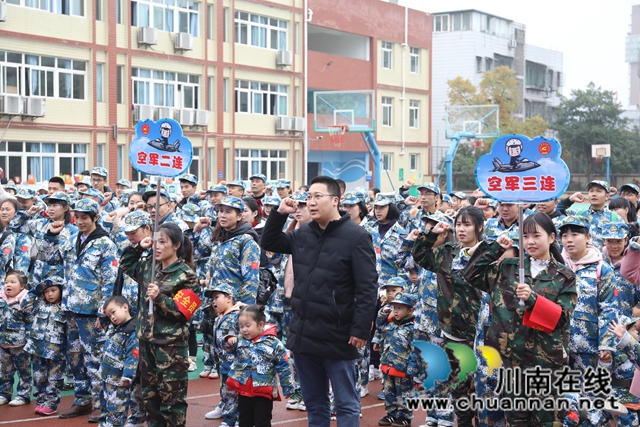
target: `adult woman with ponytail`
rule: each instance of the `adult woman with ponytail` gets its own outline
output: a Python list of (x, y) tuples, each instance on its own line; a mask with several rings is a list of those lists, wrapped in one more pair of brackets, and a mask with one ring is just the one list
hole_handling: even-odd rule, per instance
[[(147, 236), (136, 245), (126, 248), (121, 259), (121, 269), (139, 283), (140, 289), (137, 323), (137, 335), (140, 341), (140, 371), (143, 399), (147, 415), (147, 422), (150, 427), (161, 426), (184, 426), (186, 422), (188, 373), (189, 361), (188, 352), (189, 322), (201, 302), (198, 296), (199, 282), (193, 269), (192, 244), (177, 225), (170, 223), (163, 223), (158, 229), (155, 253), (149, 253), (149, 257), (141, 257), (146, 250), (153, 247), (153, 239)], [(156, 256), (155, 274), (153, 274), (151, 256)], [(148, 309), (152, 300), (153, 313)]]

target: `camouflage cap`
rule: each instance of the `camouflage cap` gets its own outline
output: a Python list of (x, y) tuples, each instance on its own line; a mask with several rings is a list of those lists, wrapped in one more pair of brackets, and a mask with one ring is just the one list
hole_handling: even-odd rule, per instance
[(374, 206), (386, 206), (397, 202), (395, 193), (377, 193), (375, 199), (372, 204)]
[(238, 186), (243, 188), (244, 189), (245, 187), (244, 182), (241, 180), (235, 180), (228, 183), (227, 182), (227, 187), (234, 186)]
[(450, 203), (450, 204), (452, 203), (452, 199), (450, 195), (446, 194), (442, 194), (444, 195), (441, 195), (442, 202)]
[(381, 283), (380, 285), (380, 289), (383, 289), (387, 287), (392, 286), (400, 287), (404, 290), (408, 282), (404, 279), (396, 276), (388, 280)]
[(623, 315), (619, 316), (618, 317), (618, 322), (622, 323), (628, 330), (630, 325), (632, 325), (639, 320), (640, 320), (640, 318), (635, 317), (631, 317)]
[(276, 188), (290, 188), (291, 186), (291, 181), (287, 179), (279, 179), (276, 184)]
[(130, 198), (133, 193), (136, 193), (136, 190), (131, 189), (129, 190), (124, 190), (120, 199), (120, 201), (123, 205), (127, 205), (129, 202)]
[(418, 299), (416, 295), (409, 293), (398, 293), (395, 297), (391, 303), (394, 304), (403, 304), (410, 307), (415, 307), (418, 301)]
[(102, 167), (94, 167), (91, 171), (91, 175), (97, 175), (102, 176), (106, 178), (108, 178), (108, 172), (106, 168)]
[(64, 285), (64, 280), (62, 277), (56, 276), (54, 275), (49, 277), (41, 282), (41, 283), (43, 290), (51, 287), (58, 286), (62, 288)]
[(99, 204), (95, 201), (90, 199), (83, 199), (76, 201), (73, 207), (73, 212), (93, 213), (98, 216), (100, 208)]
[(455, 192), (451, 194), (452, 197), (456, 197), (461, 200), (464, 200), (468, 198), (467, 194), (466, 194), (463, 192)]
[(79, 185), (85, 185), (89, 187), (92, 187), (92, 183), (90, 179), (90, 178), (85, 176), (85, 177), (78, 181), (74, 183), (75, 188), (76, 187)]
[(341, 203), (341, 205), (355, 205), (361, 201), (354, 192), (346, 192)]
[(265, 175), (260, 173), (261, 174), (254, 174), (249, 177), (249, 180), (251, 180), (255, 178), (257, 178), (263, 180), (266, 184), (267, 179)]
[(307, 204), (307, 202), (308, 192), (296, 192), (289, 197), (298, 203)]
[(234, 287), (226, 283), (220, 283), (218, 284), (212, 288), (206, 290), (205, 292), (205, 296), (209, 298), (212, 298), (214, 293), (216, 292), (220, 292), (224, 294), (232, 296), (234, 299), (236, 296), (236, 291)]
[(104, 200), (104, 194), (100, 191), (92, 187), (84, 191), (79, 192), (79, 194), (97, 198), (101, 204)]
[[(155, 190), (150, 190), (145, 192), (143, 195), (143, 200), (146, 204), (147, 203), (150, 197), (155, 197), (157, 193), (157, 190), (153, 189)], [(166, 201), (173, 201), (170, 197), (168, 192), (163, 189), (160, 192), (160, 197), (164, 197)]]
[(556, 226), (557, 230), (561, 230), (561, 228), (570, 225), (578, 226), (583, 227), (590, 230), (590, 224), (589, 219), (583, 216), (579, 216), (571, 215), (573, 216), (568, 216), (561, 220)]
[(489, 206), (493, 208), (494, 210), (498, 210), (499, 204), (497, 200), (493, 199), (489, 199)]
[(433, 192), (437, 195), (441, 195), (440, 190), (436, 183), (432, 182), (425, 182), (416, 188), (418, 191), (422, 189), (428, 190)]
[(17, 198), (26, 199), (32, 199), (36, 197), (36, 194), (34, 190), (30, 188), (26, 187), (22, 187), (17, 193), (15, 197)]
[(356, 187), (353, 191), (359, 199), (365, 203), (370, 203), (371, 199), (369, 195), (369, 191), (367, 188), (360, 186), (361, 187)]
[(116, 182), (116, 185), (119, 185), (124, 186), (130, 188), (132, 187), (132, 185), (130, 181), (126, 179), (121, 179)]
[(188, 182), (194, 185), (197, 185), (198, 183), (198, 178), (196, 175), (192, 174), (186, 174), (179, 177), (178, 178), (179, 182)]
[(599, 180), (592, 180), (594, 181), (590, 181), (587, 186), (587, 190), (591, 187), (595, 185), (599, 186), (604, 189), (608, 193), (610, 193), (610, 185), (608, 182)]
[(153, 222), (150, 214), (145, 211), (140, 210), (136, 210), (124, 216), (124, 224), (121, 230), (126, 233), (135, 231), (144, 226), (151, 226)]
[(68, 194), (64, 192), (54, 192), (54, 193), (44, 198), (45, 203), (56, 200), (65, 202), (69, 205), (71, 204), (71, 200)]
[(608, 223), (604, 223), (600, 225), (601, 231), (601, 237), (604, 239), (623, 239), (628, 237), (630, 228), (626, 223), (622, 222), (610, 222)]
[(201, 209), (198, 205), (191, 203), (187, 203), (182, 206), (178, 215), (183, 221), (188, 222), (196, 222), (201, 215)]
[(262, 200), (262, 204), (266, 206), (266, 205), (273, 206), (279, 206), (281, 202), (281, 199), (277, 197), (273, 196), (264, 196)]
[(244, 212), (244, 208), (245, 208), (243, 200), (237, 197), (231, 196), (226, 196), (217, 204), (216, 205), (216, 209), (219, 210), (218, 207), (221, 206), (227, 206), (232, 208), (237, 209), (241, 212)]
[(450, 217), (445, 215), (441, 212), (437, 210), (436, 211), (432, 213), (428, 212), (423, 212), (422, 216), (421, 217), (422, 220), (430, 220), (436, 222), (443, 222), (447, 224), (452, 228), (454, 224), (454, 220)]
[(222, 185), (212, 185), (207, 191), (207, 193), (215, 192), (219, 192), (225, 194), (225, 195), (228, 194), (228, 189), (226, 186)]
[(620, 192), (627, 191), (629, 191), (634, 193), (639, 196), (640, 192), (640, 187), (637, 185), (633, 183), (626, 183), (620, 187)]
[(2, 187), (6, 190), (7, 189), (12, 189), (17, 192), (18, 190), (17, 186), (15, 184), (7, 183), (9, 184), (6, 184)]

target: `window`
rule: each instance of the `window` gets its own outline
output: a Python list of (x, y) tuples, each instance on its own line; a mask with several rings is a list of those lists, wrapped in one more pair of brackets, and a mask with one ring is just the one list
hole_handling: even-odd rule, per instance
[(223, 78), (222, 94), (223, 110), (225, 112), (229, 111), (228, 110), (227, 92), (228, 90), (228, 78)]
[(488, 57), (486, 59), (485, 57), (486, 71), (491, 71), (493, 68), (493, 59)]
[(503, 66), (507, 66), (511, 68), (513, 68), (513, 59), (512, 57), (504, 56), (498, 54), (494, 54), (494, 66), (496, 67)]
[(287, 151), (283, 150), (261, 150), (235, 149), (235, 164), (236, 162), (235, 180), (248, 180), (251, 175), (260, 173), (265, 174), (268, 180), (276, 180), (286, 176), (287, 168)]
[(62, 174), (78, 174), (87, 169), (87, 152), (88, 146), (85, 144), (25, 142), (8, 142), (0, 142), (0, 167), (5, 171), (8, 178), (19, 177), (25, 183), (28, 174), (33, 174), (37, 182), (43, 181)]
[(104, 144), (97, 144), (97, 151), (96, 166), (99, 167), (104, 167)]
[(544, 88), (545, 84), (546, 67), (543, 65), (527, 61), (526, 64), (526, 74), (525, 85), (537, 88)]
[(162, 31), (188, 33), (194, 36), (198, 36), (198, 23), (199, 3), (191, 0), (135, 0), (131, 2), (132, 14), (132, 25), (140, 27), (154, 27)]
[(557, 87), (561, 87), (563, 85), (562, 80), (562, 72), (557, 72)]
[(27, 7), (34, 8), (53, 13), (74, 16), (84, 16), (84, 0), (9, 0), (8, 3)]
[(123, 173), (123, 164), (122, 166), (123, 160), (123, 145), (117, 145), (117, 176), (120, 178), (124, 178)]
[(410, 100), (409, 103), (409, 127), (412, 128), (418, 128), (419, 126), (419, 113), (420, 101), (416, 100)]
[(287, 102), (288, 86), (256, 82), (251, 82), (243, 80), (236, 80), (235, 91), (236, 112), (240, 112), (253, 114), (276, 115), (287, 115)]
[(410, 170), (413, 171), (417, 171), (420, 169), (419, 160), (419, 154), (415, 153), (409, 155), (410, 165)]
[(480, 73), (481, 72), (483, 71), (483, 58), (478, 56), (476, 56), (476, 72)]
[(412, 73), (419, 74), (420, 70), (420, 49), (416, 47), (410, 47), (410, 72)]
[(551, 89), (553, 89), (554, 85), (553, 86), (554, 75), (554, 71), (549, 69), (548, 72), (547, 86)]
[(228, 40), (227, 34), (228, 30), (228, 9), (227, 7), (223, 7), (222, 16), (222, 20), (223, 28), (222, 26), (223, 34), (223, 42), (227, 42)]
[(198, 100), (199, 88), (199, 76), (187, 74), (138, 68), (132, 68), (133, 100), (133, 104), (140, 104), (180, 108), (197, 109), (199, 104)]
[(102, 15), (103, 15), (102, 6), (102, 0), (95, 0), (95, 18), (97, 21), (101, 21), (103, 20)]
[(392, 43), (388, 42), (382, 41), (382, 68), (388, 69), (392, 69), (392, 47), (393, 47)]
[(207, 108), (209, 111), (213, 111), (214, 99), (214, 77), (208, 77), (208, 93)]
[(229, 148), (224, 148), (223, 151), (223, 179), (225, 179), (226, 180), (229, 175), (228, 176), (229, 151), (230, 153)]
[(52, 97), (74, 99), (84, 99), (85, 93), (86, 62), (82, 61), (26, 54), (0, 51), (0, 93), (15, 94), (26, 96)]
[(436, 15), (434, 18), (434, 31), (437, 32), (445, 32), (449, 31), (449, 23), (450, 15), (446, 14), (444, 15)]
[(189, 174), (192, 174), (197, 176), (200, 177), (202, 176), (200, 170), (200, 148), (198, 147), (193, 147), (193, 154), (192, 161), (189, 167)]
[[(121, 2), (124, 0), (115, 0), (116, 10), (116, 22), (117, 24), (121, 24), (122, 22), (122, 6)], [(119, 176), (121, 176), (120, 173)]]
[(393, 153), (381, 153), (382, 155), (382, 159), (381, 157), (382, 163), (381, 167), (382, 166), (383, 170), (385, 170), (389, 171), (393, 170), (393, 163), (392, 165), (393, 159)]
[(207, 8), (207, 37), (210, 41), (211, 40), (213, 39), (214, 27), (214, 5), (208, 3)]
[(117, 65), (117, 101), (118, 105), (123, 103), (123, 66), (119, 65)]
[(471, 12), (465, 12), (463, 13), (455, 13), (451, 16), (453, 16), (453, 31), (462, 31), (471, 30)]
[(393, 110), (393, 98), (389, 97), (382, 97), (382, 125), (385, 126), (392, 126)]
[(216, 149), (211, 147), (207, 149), (207, 163), (208, 181), (217, 183), (218, 181), (214, 175), (214, 168), (216, 165), (216, 159), (215, 155)]
[(97, 64), (96, 65), (96, 102), (102, 102), (104, 101), (103, 96), (103, 72), (104, 64), (100, 63), (99, 63)]
[(236, 43), (277, 50), (287, 50), (287, 21), (267, 17), (240, 11), (235, 11), (235, 17)]

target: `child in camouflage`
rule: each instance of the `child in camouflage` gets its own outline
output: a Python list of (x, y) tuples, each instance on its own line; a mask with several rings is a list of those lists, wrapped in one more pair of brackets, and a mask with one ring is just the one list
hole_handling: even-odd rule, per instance
[[(21, 271), (8, 271), (4, 283), (4, 288), (0, 293), (0, 405), (21, 406), (30, 403), (32, 380), (30, 365), (30, 354), (23, 350), (26, 343), (26, 326), (31, 321), (21, 307), (21, 302), (27, 295), (26, 285), (27, 277)], [(10, 401), (14, 383), (14, 374), (18, 372), (18, 396)]]
[(22, 303), (24, 312), (34, 317), (30, 326), (25, 351), (32, 355), (36, 403), (35, 413), (41, 415), (52, 415), (56, 413), (60, 400), (60, 394), (63, 387), (66, 364), (66, 346), (67, 334), (66, 315), (61, 306), (63, 279), (57, 276), (53, 276), (31, 289)]

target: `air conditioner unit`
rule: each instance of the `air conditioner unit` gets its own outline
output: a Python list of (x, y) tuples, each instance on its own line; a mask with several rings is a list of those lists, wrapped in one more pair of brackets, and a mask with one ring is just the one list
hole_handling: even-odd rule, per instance
[(7, 5), (6, 1), (0, 1), (0, 22), (5, 22), (7, 19)]
[(509, 48), (516, 48), (517, 46), (517, 40), (515, 39), (511, 39), (508, 44)]
[(276, 129), (278, 131), (291, 131), (292, 129), (292, 118), (287, 116), (280, 116), (277, 118)]
[(175, 37), (174, 42), (174, 46), (175, 50), (193, 50), (193, 38), (191, 34), (187, 33), (178, 33)]
[(209, 111), (205, 110), (196, 110), (195, 112), (195, 116), (194, 125), (197, 126), (201, 126), (205, 127), (208, 126), (209, 122)]
[(148, 120), (152, 120), (154, 115), (154, 107), (149, 105), (135, 105), (134, 108), (133, 120), (136, 122)]
[(293, 131), (302, 132), (305, 130), (306, 126), (306, 122), (305, 118), (301, 117), (293, 117), (291, 118), (292, 122), (292, 129)]
[(166, 118), (171, 118), (173, 117), (172, 110), (171, 108), (165, 107), (159, 107), (155, 109), (155, 114), (154, 119), (155, 121)]
[(175, 119), (180, 125), (185, 126), (192, 126), (194, 123), (194, 116), (195, 110), (183, 109), (179, 109), (181, 110), (176, 110), (175, 115)]
[(140, 27), (138, 34), (138, 45), (143, 45), (147, 46), (152, 45), (157, 45), (157, 39), (158, 33), (156, 28), (152, 27)]
[(40, 117), (45, 117), (45, 112), (46, 100), (43, 98), (37, 98), (27, 97), (25, 100), (25, 110), (24, 114), (29, 116)]
[(23, 113), (24, 103), (22, 97), (18, 95), (4, 95), (0, 101), (0, 113), (7, 114), (15, 115), (19, 115)]
[(293, 59), (293, 55), (291, 51), (278, 51), (277, 54), (276, 65), (279, 66), (291, 66), (292, 64)]

